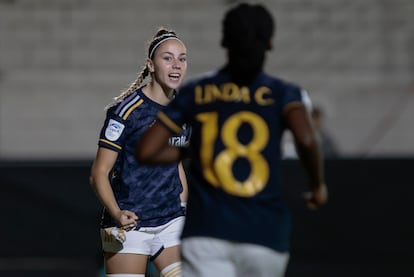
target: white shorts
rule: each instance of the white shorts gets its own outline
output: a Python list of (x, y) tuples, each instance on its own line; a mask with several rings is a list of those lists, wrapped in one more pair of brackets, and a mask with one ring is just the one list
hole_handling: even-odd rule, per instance
[(281, 253), (260, 245), (234, 242), (207, 237), (191, 237), (183, 240), (181, 246), (183, 276), (190, 276), (207, 277), (216, 276), (237, 277), (244, 276), (267, 277), (269, 276), (280, 277), (284, 276), (286, 270), (289, 257), (289, 253)]
[(142, 227), (138, 230), (132, 230), (125, 233), (125, 241), (121, 242), (115, 239), (113, 235), (111, 234), (113, 227), (101, 229), (102, 248), (104, 252), (115, 253), (121, 253), (140, 254), (152, 256), (156, 256), (162, 249), (174, 246), (180, 244), (180, 237), (184, 223), (185, 217), (181, 216), (172, 220), (169, 222), (163, 225), (155, 227)]

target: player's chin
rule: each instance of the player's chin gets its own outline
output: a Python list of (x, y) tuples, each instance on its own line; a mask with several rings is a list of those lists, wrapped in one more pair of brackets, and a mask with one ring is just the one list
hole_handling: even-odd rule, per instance
[(174, 89), (178, 88), (181, 84), (182, 83), (182, 79), (181, 78), (179, 79), (173, 78), (169, 78), (167, 82), (167, 84), (170, 88)]
[(172, 89), (176, 89), (181, 85), (179, 84), (169, 84), (169, 87)]

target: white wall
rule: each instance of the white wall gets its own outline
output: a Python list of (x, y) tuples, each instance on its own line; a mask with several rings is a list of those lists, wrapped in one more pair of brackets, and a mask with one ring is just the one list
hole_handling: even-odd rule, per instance
[[(104, 106), (132, 82), (143, 65), (146, 43), (160, 25), (175, 29), (187, 44), (189, 55), (189, 77), (223, 65), (225, 52), (220, 47), (221, 18), (232, 1), (146, 0), (24, 0), (0, 1), (0, 159), (88, 159), (94, 157), (99, 130), (104, 118)], [(338, 0), (285, 0), (263, 1), (277, 18), (278, 27), (273, 50), (270, 54), (265, 70), (301, 84), (309, 91), (314, 103), (323, 107), (326, 112), (325, 124), (345, 155), (383, 156), (388, 155), (414, 155), (414, 133), (413, 129), (414, 102), (414, 0), (358, 0), (354, 1)]]

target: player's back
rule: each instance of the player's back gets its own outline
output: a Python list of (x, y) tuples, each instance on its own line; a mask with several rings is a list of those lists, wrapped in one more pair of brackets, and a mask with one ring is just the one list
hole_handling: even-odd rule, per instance
[[(186, 120), (190, 120), (193, 130), (191, 142), (192, 164), (192, 179), (196, 184), (191, 186), (188, 214), (190, 224), (184, 229), (184, 236), (210, 236), (239, 241), (262, 244), (282, 251), (288, 248), (289, 218), (287, 208), (282, 198), (280, 183), (280, 143), (281, 135), (285, 127), (282, 118), (285, 109), (301, 100), (300, 88), (261, 73), (250, 86), (239, 86), (232, 82), (228, 72), (219, 71), (184, 86), (177, 100)], [(210, 214), (210, 217), (200, 217), (199, 214)]]

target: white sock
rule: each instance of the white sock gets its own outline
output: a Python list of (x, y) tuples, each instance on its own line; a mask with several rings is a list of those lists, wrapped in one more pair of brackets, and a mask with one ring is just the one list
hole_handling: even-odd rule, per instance
[(169, 265), (163, 269), (162, 270), (160, 274), (160, 277), (182, 277), (181, 268), (181, 262), (176, 262)]

